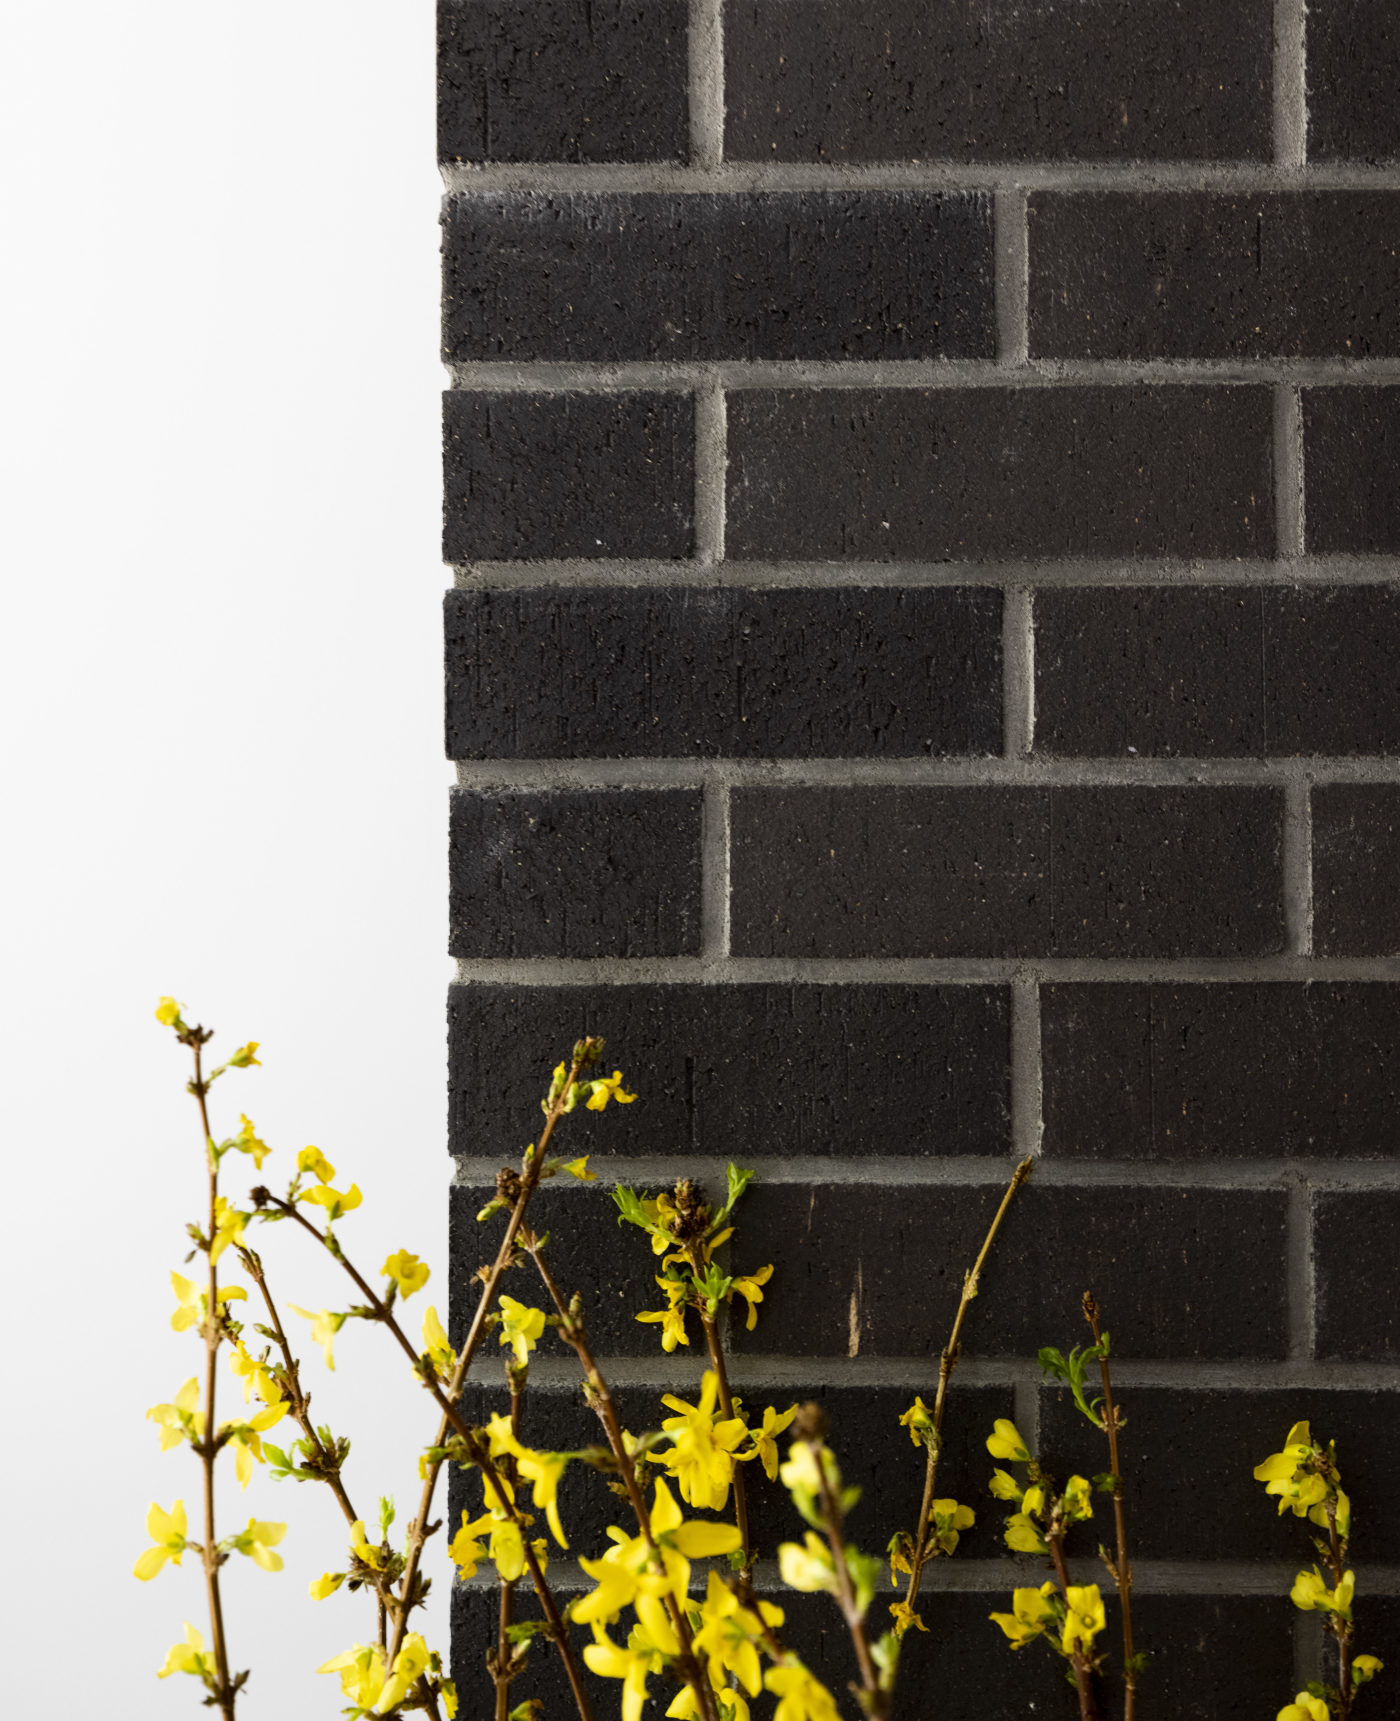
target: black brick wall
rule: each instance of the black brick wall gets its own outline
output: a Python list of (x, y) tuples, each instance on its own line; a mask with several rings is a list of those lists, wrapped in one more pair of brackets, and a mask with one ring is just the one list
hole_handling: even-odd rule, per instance
[[(450, 1117), (455, 1320), (483, 1246), (473, 1215), (499, 1166), (531, 1139), (547, 1064), (582, 1031), (602, 1032), (641, 1098), (570, 1127), (604, 1184), (545, 1191), (539, 1212), (636, 1423), (673, 1375), (635, 1311), (655, 1296), (648, 1250), (615, 1229), (605, 1184), (753, 1164), (735, 1260), (777, 1262), (757, 1330), (729, 1333), (736, 1375), (753, 1406), (821, 1395), (864, 1500), (851, 1529), (872, 1548), (914, 1509), (919, 1477), (896, 1412), (931, 1384), (963, 1272), (1011, 1164), (1038, 1156), (975, 1308), (944, 1474), (982, 1518), (938, 1579), (931, 1637), (911, 1637), (897, 1721), (1074, 1715), (1071, 1689), (1010, 1653), (985, 1616), (1016, 1582), (985, 1493), (984, 1425), (1012, 1413), (1062, 1466), (1103, 1467), (1060, 1393), (1038, 1386), (1035, 1348), (1079, 1337), (1078, 1293), (1092, 1281), (1120, 1351), (1143, 1641), (1158, 1652), (1144, 1714), (1206, 1721), (1273, 1713), (1317, 1667), (1317, 1635), (1284, 1598), (1304, 1546), (1248, 1475), (1298, 1416), (1335, 1435), (1358, 1506), (1362, 1637), (1392, 1662), (1369, 1712), (1399, 1713), (1400, 1523), (1391, 1476), (1400, 1376), (1400, 32), (1390, 0), (439, 0), (446, 395), (447, 744), (452, 759)], [(847, 1650), (832, 1609), (791, 1595), (789, 1636), (846, 1702)], [(568, 1446), (594, 1433), (562, 1359), (539, 1372), (535, 1438)], [(491, 1606), (482, 1590), (453, 1595), (458, 1677), (476, 1682)], [(572, 1478), (565, 1514), (591, 1552), (611, 1507)], [(557, 1669), (543, 1652), (516, 1693), (568, 1712)], [(753, 1512), (765, 1553), (797, 1523), (762, 1485)]]

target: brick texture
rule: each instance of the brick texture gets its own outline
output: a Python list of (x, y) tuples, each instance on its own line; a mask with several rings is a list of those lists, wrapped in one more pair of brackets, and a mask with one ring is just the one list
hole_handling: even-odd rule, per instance
[(450, 358), (585, 359), (724, 358), (728, 359), (990, 357), (994, 350), (991, 199), (984, 194), (770, 193), (740, 199), (727, 194), (465, 195), (450, 201), (446, 222), (445, 347)]
[(1272, 18), (1268, 0), (1240, 0), (1227, 12), (1205, 0), (1181, 4), (1093, 0), (1070, 7), (1034, 0), (1006, 16), (972, 0), (958, 0), (933, 8), (906, 0), (876, 8), (847, 0), (728, 0), (725, 9), (727, 149), (738, 160), (814, 161), (943, 158), (955, 160), (1265, 158), (1269, 154)]
[(728, 546), (732, 555), (751, 559), (883, 560), (1171, 554), (1221, 556), (1268, 554), (1273, 548), (1271, 405), (1266, 391), (1247, 387), (1213, 389), (1157, 387), (866, 391), (748, 390), (729, 398)]
[(457, 758), (918, 756), (999, 753), (1002, 719), (1000, 596), (986, 589), (926, 588), (746, 591), (630, 588), (578, 591), (452, 592), (447, 599), (448, 752)]
[[(1044, 1571), (1006, 1550), (984, 1442), (991, 1419), (1013, 1415), (1055, 1469), (1105, 1470), (1103, 1442), (1038, 1370), (1038, 1347), (1083, 1340), (1082, 1290), (1100, 1297), (1118, 1358), (1146, 1721), (1272, 1715), (1325, 1667), (1317, 1624), (1286, 1601), (1308, 1541), (1250, 1474), (1300, 1417), (1335, 1440), (1355, 1506), (1359, 1644), (1391, 1663), (1365, 1704), (1379, 1719), (1400, 1701), (1400, 1517), (1389, 1486), (1400, 1353), (1400, 609), (1400, 10), (1385, 0), (443, 0), (438, 8), (446, 394), (446, 743), (457, 774), (450, 824), (449, 1148), (455, 1157), (446, 1299), (459, 1343), (503, 1224), (474, 1217), (537, 1129), (548, 1072), (581, 1034), (600, 1034), (637, 1100), (565, 1120), (566, 1155), (589, 1154), (596, 1182), (548, 1181), (532, 1214), (634, 1433), (658, 1426), (662, 1389), (694, 1397), (707, 1359), (700, 1332), (669, 1355), (637, 1314), (662, 1302), (647, 1239), (619, 1228), (610, 1191), (692, 1178), (717, 1196), (729, 1161), (756, 1171), (721, 1264), (739, 1275), (773, 1264), (754, 1326), (726, 1309), (718, 1328), (746, 1408), (820, 1399), (859, 1500), (848, 1526), (876, 1552), (916, 1509), (923, 1463), (897, 1419), (918, 1392), (930, 1403), (959, 1292), (1015, 1163), (1034, 1157), (970, 1305), (938, 1476), (978, 1521), (924, 1584), (928, 1635), (910, 1633), (892, 1721), (1075, 1721), (1076, 1695), (1049, 1654), (1013, 1654), (987, 1614)], [(527, 1394), (526, 1438), (562, 1450), (599, 1438), (568, 1351), (546, 1332)], [(850, 1644), (829, 1598), (784, 1591), (785, 1635), (857, 1721)], [(566, 1600), (626, 1509), (593, 1474), (571, 1470), (562, 1492), (572, 1543), (549, 1566)], [(497, 1601), (483, 1574), (451, 1596), (463, 1715), (489, 1712), (481, 1665)], [(777, 1586), (776, 1544), (802, 1532), (779, 1487), (750, 1470), (759, 1586)], [(572, 1713), (556, 1657), (541, 1643), (511, 1700)], [(505, 1403), (494, 1330), (467, 1401), (475, 1418)], [(1107, 1502), (1070, 1548), (1076, 1581), (1097, 1582)], [(618, 1686), (589, 1677), (600, 1721), (618, 1713)], [(478, 1509), (477, 1483), (453, 1477), (451, 1514)], [(658, 1677), (641, 1721), (660, 1716), (676, 1692)], [(518, 1264), (508, 1293), (542, 1301)], [(1123, 1707), (1110, 1671), (1099, 1713)]]

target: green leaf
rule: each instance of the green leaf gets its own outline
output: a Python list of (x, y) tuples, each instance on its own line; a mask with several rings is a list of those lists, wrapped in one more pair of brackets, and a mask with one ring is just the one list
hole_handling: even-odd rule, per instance
[(539, 1620), (531, 1620), (513, 1624), (507, 1627), (507, 1636), (509, 1641), (514, 1644), (528, 1643), (533, 1637), (548, 1631), (547, 1621)]
[(640, 1198), (630, 1187), (619, 1185), (612, 1190), (612, 1198), (619, 1211), (619, 1223), (629, 1222), (649, 1232), (654, 1228), (652, 1222), (648, 1216)]

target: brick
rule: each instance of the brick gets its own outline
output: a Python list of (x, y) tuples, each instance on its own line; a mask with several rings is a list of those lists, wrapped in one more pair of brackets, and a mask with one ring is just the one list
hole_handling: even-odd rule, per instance
[(1168, 386), (947, 389), (742, 390), (729, 394), (728, 553), (738, 558), (889, 561), (1070, 556), (1152, 555), (1253, 556), (1273, 554), (1272, 403), (1266, 388)]
[[(963, 1343), (968, 1354), (1026, 1355), (1083, 1325), (1079, 1297), (1087, 1284), (1113, 1312), (1115, 1345), (1124, 1355), (1163, 1357), (1280, 1357), (1286, 1350), (1283, 1252), (1286, 1196), (1278, 1191), (1092, 1186), (1038, 1186), (1034, 1180), (1016, 1197), (996, 1243)], [(936, 1356), (946, 1340), (965, 1272), (975, 1258), (1002, 1190), (992, 1186), (832, 1184), (754, 1184), (745, 1196), (740, 1233), (746, 1259), (771, 1239), (777, 1263), (755, 1333), (737, 1329), (730, 1340), (738, 1350), (787, 1355)]]
[(1376, 357), (1400, 351), (1400, 302), (1395, 291), (1400, 240), (1400, 194), (1388, 191), (1288, 192), (1223, 195), (1209, 192), (1035, 193), (1030, 198), (1029, 348), (1033, 356), (1060, 358)]
[[(844, 1481), (862, 1490), (851, 1532), (882, 1549), (898, 1526), (913, 1523), (923, 1482), (924, 1461), (897, 1420), (913, 1400), (913, 1389), (894, 1387), (830, 1387), (815, 1379), (809, 1386), (768, 1388), (736, 1381), (732, 1387), (750, 1418), (757, 1421), (766, 1405), (782, 1411), (799, 1402), (816, 1398), (831, 1419), (829, 1438), (841, 1461)], [(1004, 1556), (999, 1516), (980, 1507), (990, 1467), (984, 1441), (996, 1417), (1014, 1415), (1011, 1388), (952, 1386), (945, 1419), (946, 1440), (939, 1468), (940, 1492), (974, 1504), (979, 1522), (963, 1535), (958, 1551), (960, 1559)], [(537, 1448), (561, 1451), (606, 1443), (601, 1424), (577, 1389), (539, 1388), (532, 1380), (525, 1401), (521, 1439)], [(569, 1468), (559, 1489), (559, 1512), (574, 1552), (592, 1558), (607, 1545), (606, 1527), (628, 1521), (627, 1508), (610, 1493), (599, 1474), (577, 1463)], [(661, 1386), (609, 1385), (623, 1425), (633, 1433), (659, 1429), (662, 1418), (674, 1413), (659, 1401), (663, 1391), (695, 1403), (699, 1389), (699, 1356), (678, 1371), (673, 1358), (663, 1360), (651, 1328)], [(752, 1544), (762, 1560), (774, 1560), (779, 1542), (800, 1539), (805, 1528), (780, 1481), (770, 1481), (759, 1463), (743, 1465)], [(492, 1412), (509, 1409), (505, 1386), (499, 1381), (467, 1393), (465, 1413), (473, 1423), (484, 1423)], [(449, 1522), (459, 1523), (461, 1510), (480, 1511), (481, 1484), (453, 1475)], [(524, 1302), (540, 1305), (535, 1293), (516, 1290)], [(925, 1399), (931, 1403), (937, 1364)], [(553, 1338), (543, 1341), (551, 1350), (562, 1348)]]
[(1280, 796), (1273, 790), (1225, 788), (926, 788), (740, 789), (731, 794), (732, 946), (743, 956), (1165, 956), (1264, 953), (1281, 949)]
[(694, 473), (694, 410), (691, 398), (683, 393), (527, 394), (455, 391), (445, 395), (445, 504), (444, 559), (455, 564), (476, 559), (650, 557), (675, 560), (692, 554)]
[(1040, 989), (1044, 1151), (1049, 1156), (1109, 1160), (1137, 1158), (1203, 1162), (1235, 1158), (1363, 1159), (1393, 1157), (1400, 1151), (1400, 1073), (1391, 1052), (1400, 1035), (1400, 989), (1386, 984), (1306, 983), (1143, 985), (1085, 983), (1048, 985)]
[(471, 193), (450, 199), (445, 220), (444, 355), (454, 359), (508, 358), (522, 360), (991, 358), (995, 352), (990, 195), (869, 190), (759, 194), (658, 194)]
[(978, 0), (956, 0), (933, 8), (907, 0), (873, 8), (842, 0), (729, 0), (725, 7), (727, 153), (731, 158), (786, 161), (942, 158), (955, 160), (1268, 158), (1271, 152), (1271, 9), (1266, 0), (1239, 0), (1228, 9), (1200, 0), (1183, 5), (1125, 0), (1080, 0), (1071, 8), (1040, 0), (1001, 16)]
[(1325, 784), (1312, 789), (1313, 841), (1313, 949), (1320, 955), (1400, 955), (1400, 785)]
[(1035, 599), (1036, 751), (1061, 756), (1261, 756), (1390, 754), (1400, 750), (1400, 594), (1393, 588), (1367, 586), (1331, 588), (1147, 587), (1049, 589)]
[(511, 956), (598, 957), (696, 954), (699, 950), (701, 797), (697, 790), (455, 792), (452, 798), (450, 841), (450, 953), (460, 957)]
[(1323, 1190), (1314, 1197), (1314, 1262), (1317, 1288), (1316, 1353), (1324, 1359), (1363, 1362), (1400, 1362), (1400, 1256), (1395, 1243), (1400, 1234), (1400, 1193), (1391, 1189), (1348, 1192)]
[(1400, 19), (1391, 0), (1309, 0), (1307, 11), (1307, 147), (1310, 159), (1394, 159), (1400, 152), (1400, 116), (1395, 105), (1395, 90), (1400, 78)]
[(569, 1152), (631, 1156), (813, 1156), (1006, 1154), (1009, 1143), (1009, 997), (1006, 987), (960, 985), (674, 984), (551, 987), (469, 984), (449, 993), (449, 1139), (452, 1153), (513, 1160), (535, 1129), (536, 1107), (554, 1063), (582, 1034), (604, 1034), (608, 1067), (622, 1067), (637, 1101), (599, 1114), (577, 1109), (566, 1123)]
[(688, 154), (687, 11), (684, 0), (438, 0), (439, 160), (523, 162), (546, 160), (600, 162), (680, 160)]
[(1307, 548), (1310, 553), (1388, 553), (1400, 548), (1400, 387), (1334, 387), (1303, 390), (1305, 512)]
[(904, 757), (1001, 752), (1001, 595), (985, 588), (758, 589), (635, 588), (450, 591), (446, 599), (448, 753), (455, 758), (657, 757)]
[[(1353, 1556), (1361, 1561), (1386, 1561), (1400, 1533), (1400, 1503), (1389, 1483), (1400, 1394), (1302, 1387), (1229, 1391), (1115, 1385), (1128, 1425), (1120, 1438), (1132, 1555), (1141, 1560), (1311, 1562), (1311, 1527), (1277, 1511), (1277, 1504), (1252, 1477), (1253, 1467), (1281, 1447), (1293, 1422), (1308, 1419), (1317, 1438), (1335, 1440), (1345, 1486), (1354, 1503)], [(1098, 1473), (1109, 1469), (1105, 1438), (1087, 1423), (1066, 1391), (1042, 1391), (1039, 1458), (1057, 1475)], [(1110, 1538), (1112, 1502), (1096, 1503), (1096, 1525), (1085, 1539)], [(1117, 1325), (1109, 1308), (1104, 1323), (1116, 1340)], [(1080, 1340), (1068, 1331), (1062, 1344)]]

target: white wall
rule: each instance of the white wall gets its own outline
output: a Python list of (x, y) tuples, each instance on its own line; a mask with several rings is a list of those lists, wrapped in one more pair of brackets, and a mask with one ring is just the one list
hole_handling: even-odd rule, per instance
[[(200, 1150), (181, 1052), (150, 1014), (160, 992), (172, 991), (233, 1044), (261, 1039), (266, 1066), (220, 1085), (225, 1120), (246, 1106), (287, 1172), (296, 1149), (315, 1141), (366, 1193), (343, 1234), (372, 1268), (401, 1244), (431, 1257), (444, 1300), (445, 783), (440, 736), (436, 214), (431, 0), (126, 0), (6, 0), (0, 25), (0, 175), (3, 191), (3, 663), (5, 1239), (5, 1712), (143, 1718), (202, 1714), (193, 1680), (153, 1678), (184, 1619), (202, 1620), (197, 1561), (143, 1586), (130, 1577), (149, 1501), (198, 1500), (197, 1463), (184, 1451), (162, 1456), (143, 1412), (195, 1370), (198, 1341), (169, 1331), (168, 1271), (181, 1262), (183, 1220), (199, 1213)], [(239, 1559), (227, 1579), (234, 1663), (253, 1666), (248, 1721), (338, 1714), (338, 1684), (309, 1670), (368, 1631), (362, 1600), (309, 1601), (305, 1586), (343, 1547), (339, 1520), (325, 1491), (256, 1479), (242, 1499), (228, 1477), (223, 1523), (287, 1518), (286, 1572), (272, 1577)], [(356, 1440), (348, 1479), (356, 1496), (415, 1496), (414, 1448), (433, 1419), (387, 1340), (363, 1327), (341, 1336), (342, 1372), (331, 1379), (307, 1347), (316, 1405)], [(292, 1301), (344, 1298), (333, 1276), (283, 1229), (267, 1234), (267, 1255)]]

